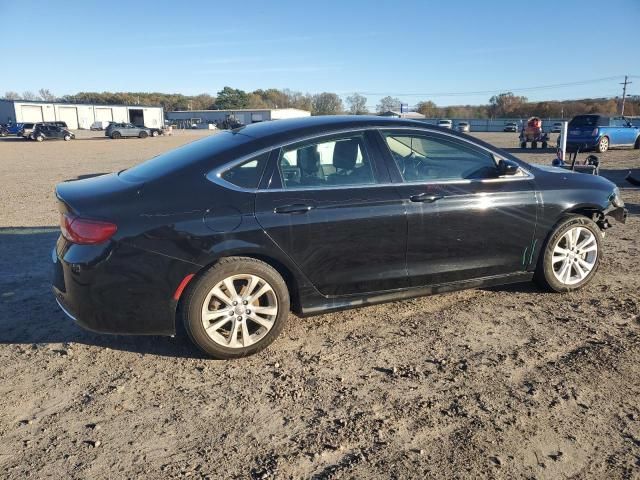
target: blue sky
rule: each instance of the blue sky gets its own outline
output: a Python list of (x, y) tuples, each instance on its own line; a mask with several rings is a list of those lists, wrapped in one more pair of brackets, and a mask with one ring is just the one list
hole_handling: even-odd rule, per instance
[[(534, 100), (618, 95), (623, 74), (640, 75), (640, 0), (585, 0), (525, 2), (519, 1), (391, 1), (383, 0), (361, 1), (190, 1), (31, 1), (28, 8), (19, 0), (0, 0), (0, 29), (5, 47), (0, 55), (0, 96), (7, 90), (21, 91), (48, 88), (59, 96), (80, 91), (156, 91), (195, 94), (205, 92), (213, 94), (226, 85), (247, 90), (274, 87), (311, 92), (364, 93), (373, 107), (381, 96), (391, 94), (411, 104), (428, 99), (439, 105), (487, 103), (492, 91), (513, 90)], [(562, 87), (517, 91), (523, 88), (605, 79), (600, 81)], [(640, 93), (640, 77), (630, 86), (629, 93)]]

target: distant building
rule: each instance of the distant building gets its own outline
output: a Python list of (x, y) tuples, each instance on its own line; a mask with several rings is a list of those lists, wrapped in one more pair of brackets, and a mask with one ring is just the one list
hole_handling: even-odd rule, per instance
[(0, 123), (23, 123), (57, 121), (64, 121), (70, 129), (89, 129), (95, 121), (129, 122), (138, 125), (143, 125), (147, 127), (160, 127), (164, 125), (164, 112), (163, 107), (116, 105), (73, 104), (58, 102), (15, 100), (0, 99)]
[(426, 118), (425, 115), (421, 114), (417, 112), (406, 112), (402, 113), (398, 111), (389, 110), (381, 113), (380, 112), (379, 116), (392, 117), (410, 119), (422, 119)]
[(311, 115), (309, 111), (293, 108), (283, 108), (281, 109), (240, 109), (218, 110), (199, 110), (177, 111), (167, 112), (166, 116), (169, 121), (183, 127), (189, 127), (194, 124), (200, 125), (204, 126), (208, 124), (216, 124), (223, 121), (232, 116), (239, 122), (245, 125), (265, 121), (292, 118), (307, 117)]

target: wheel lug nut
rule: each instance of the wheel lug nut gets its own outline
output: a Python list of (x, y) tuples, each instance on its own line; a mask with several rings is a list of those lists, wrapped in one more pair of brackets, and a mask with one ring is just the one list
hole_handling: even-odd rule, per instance
[(234, 301), (232, 302), (233, 306), (235, 306), (239, 303), (236, 301)]
[(247, 299), (246, 301), (245, 299), (243, 302), (243, 305), (247, 305), (248, 303)]
[(250, 314), (251, 312), (251, 311), (247, 309), (246, 312), (246, 314)]
[(237, 319), (238, 321), (242, 321), (242, 316), (238, 316)]

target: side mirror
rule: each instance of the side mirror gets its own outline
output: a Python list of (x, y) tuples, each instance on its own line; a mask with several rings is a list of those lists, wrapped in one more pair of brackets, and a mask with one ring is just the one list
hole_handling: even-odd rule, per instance
[(507, 176), (514, 175), (519, 171), (519, 166), (517, 163), (510, 160), (500, 159), (498, 165), (498, 172), (500, 176)]

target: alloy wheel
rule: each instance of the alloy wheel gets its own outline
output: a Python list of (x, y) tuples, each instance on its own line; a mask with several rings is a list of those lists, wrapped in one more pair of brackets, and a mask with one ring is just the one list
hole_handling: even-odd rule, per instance
[(229, 348), (242, 348), (255, 344), (264, 338), (272, 328), (278, 313), (278, 303), (276, 294), (272, 286), (265, 280), (258, 276), (250, 274), (239, 274), (230, 276), (219, 282), (211, 289), (205, 299), (202, 309), (202, 324), (208, 336), (219, 345)]
[(567, 231), (557, 242), (553, 249), (552, 264), (553, 272), (556, 279), (565, 285), (574, 285), (583, 281), (592, 271), (596, 264), (598, 253), (598, 245), (595, 235), (589, 229), (582, 227), (574, 227)]

